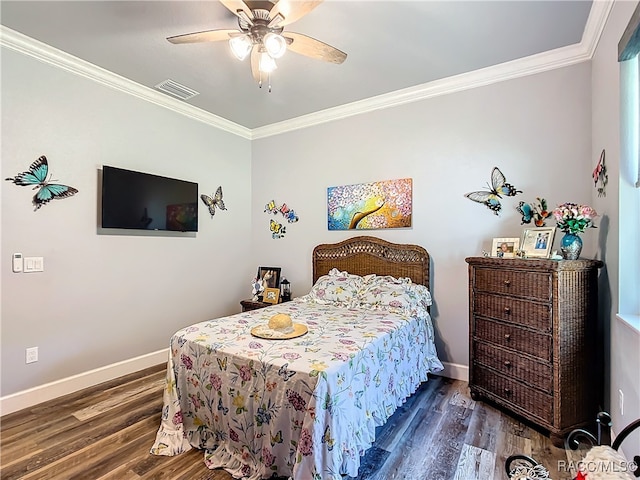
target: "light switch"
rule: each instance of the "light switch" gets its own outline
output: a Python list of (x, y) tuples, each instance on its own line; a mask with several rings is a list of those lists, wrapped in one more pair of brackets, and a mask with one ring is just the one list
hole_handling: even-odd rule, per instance
[(44, 271), (44, 257), (24, 257), (24, 272), (27, 273), (36, 272), (40, 272)]

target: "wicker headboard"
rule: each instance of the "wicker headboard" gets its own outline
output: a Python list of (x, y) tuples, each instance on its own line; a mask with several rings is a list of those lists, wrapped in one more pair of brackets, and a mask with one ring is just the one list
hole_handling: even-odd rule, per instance
[(313, 251), (313, 284), (321, 276), (326, 274), (333, 268), (359, 275), (365, 275), (374, 273), (378, 275), (391, 275), (395, 277), (408, 277), (415, 283), (421, 284), (429, 288), (429, 268), (430, 260), (428, 252), (422, 246), (407, 244), (397, 244), (373, 237), (367, 236), (358, 236), (333, 244), (322, 244), (315, 247)]

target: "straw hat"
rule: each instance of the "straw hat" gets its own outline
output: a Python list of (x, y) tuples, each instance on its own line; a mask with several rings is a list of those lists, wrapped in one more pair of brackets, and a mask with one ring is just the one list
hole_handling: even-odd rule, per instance
[(251, 330), (251, 334), (257, 337), (267, 339), (287, 339), (299, 337), (307, 333), (308, 329), (306, 325), (297, 323), (293, 323), (290, 316), (279, 312), (271, 317), (267, 325), (260, 325), (255, 327)]

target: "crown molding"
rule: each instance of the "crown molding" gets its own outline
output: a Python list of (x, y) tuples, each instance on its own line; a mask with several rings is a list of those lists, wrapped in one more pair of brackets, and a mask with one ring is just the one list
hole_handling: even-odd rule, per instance
[(210, 113), (135, 82), (41, 42), (1, 25), (0, 26), (0, 46), (25, 54), (43, 62), (50, 64), (109, 87), (132, 95), (141, 99), (171, 110), (193, 119), (247, 139), (251, 139), (251, 130), (228, 120)]
[(567, 66), (591, 59), (579, 43), (572, 46), (566, 47), (462, 74), (376, 96), (301, 116), (285, 121), (252, 129), (252, 139), (259, 139), (350, 117), (361, 114), (423, 100), (492, 84)]
[(593, 0), (589, 17), (586, 24), (581, 43), (585, 48), (588, 53), (590, 60), (594, 54), (607, 22), (610, 13), (616, 0)]
[(252, 129), (247, 128), (144, 86), (0, 25), (0, 45), (22, 53), (132, 95), (246, 139), (253, 140), (281, 134), (366, 113), (501, 82), (568, 66), (590, 60), (593, 56), (611, 10), (616, 0), (594, 0), (584, 32), (580, 43), (462, 74), (407, 88), (319, 111), (287, 120)]
[(327, 109), (280, 122), (252, 129), (251, 139), (257, 139), (272, 136), (361, 114), (423, 100), (434, 97), (488, 85), (588, 61), (592, 58), (615, 0), (594, 0), (590, 11), (581, 42), (576, 44), (470, 72), (438, 80)]

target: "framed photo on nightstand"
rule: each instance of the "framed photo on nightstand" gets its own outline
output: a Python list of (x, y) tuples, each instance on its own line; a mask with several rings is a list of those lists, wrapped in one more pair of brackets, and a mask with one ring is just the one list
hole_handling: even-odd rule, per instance
[(279, 302), (280, 294), (280, 289), (278, 288), (266, 288), (263, 293), (263, 302), (265, 303), (276, 304)]
[(281, 267), (267, 267), (259, 266), (257, 274), (257, 281), (261, 284), (263, 289), (270, 288), (278, 288), (279, 290), (280, 284)]

